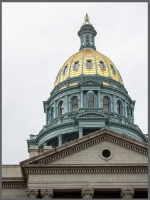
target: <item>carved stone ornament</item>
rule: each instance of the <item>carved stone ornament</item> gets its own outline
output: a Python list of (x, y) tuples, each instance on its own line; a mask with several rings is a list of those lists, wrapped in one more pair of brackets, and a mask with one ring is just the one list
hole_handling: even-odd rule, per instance
[(122, 188), (121, 191), (121, 197), (124, 198), (133, 198), (134, 193), (134, 189), (132, 188)]
[(42, 189), (40, 190), (42, 198), (53, 198), (53, 189)]
[(89, 198), (93, 198), (94, 194), (94, 189), (93, 188), (87, 189), (89, 188), (85, 189), (81, 189), (81, 194), (82, 198), (86, 198), (85, 199)]
[(32, 198), (37, 198), (39, 195), (39, 190), (38, 189), (32, 190), (34, 189), (26, 189), (26, 193), (27, 197)]

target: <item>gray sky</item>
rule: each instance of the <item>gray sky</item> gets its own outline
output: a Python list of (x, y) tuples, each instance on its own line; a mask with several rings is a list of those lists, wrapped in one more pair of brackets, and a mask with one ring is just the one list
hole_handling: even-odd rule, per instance
[(90, 16), (90, 20), (97, 32), (96, 40), (96, 46), (97, 50), (107, 56), (112, 60), (122, 76), (124, 83), (130, 97), (136, 101), (135, 110), (135, 122), (140, 128), (144, 134), (148, 134), (148, 110), (148, 30), (148, 3), (138, 3), (2, 3), (2, 164), (17, 164), (29, 157), (27, 147), (27, 140), (30, 134), (38, 134), (45, 123), (45, 115), (43, 109), (43, 101), (47, 100), (53, 88), (55, 78), (59, 70), (68, 58), (79, 50), (80, 42), (77, 33), (84, 21), (84, 17), (87, 12)]

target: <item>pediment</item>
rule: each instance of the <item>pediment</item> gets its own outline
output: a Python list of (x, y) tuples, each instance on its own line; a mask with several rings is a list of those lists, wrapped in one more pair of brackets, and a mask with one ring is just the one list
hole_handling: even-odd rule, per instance
[(86, 111), (84, 112), (79, 114), (79, 115), (75, 118), (79, 120), (80, 119), (107, 119), (108, 117), (102, 113), (94, 112), (95, 111), (87, 112)]
[[(75, 164), (78, 157), (81, 159), (79, 164), (89, 164), (85, 162), (81, 162), (83, 161), (82, 155), (81, 158), (80, 155), (85, 153), (84, 160), (89, 160), (95, 156), (95, 162), (99, 158), (100, 158), (100, 152), (102, 148), (106, 147), (106, 149), (110, 147), (110, 149), (117, 149), (118, 153), (122, 151), (122, 155), (119, 154), (121, 159), (121, 157), (126, 158), (131, 161), (131, 163), (137, 162), (141, 159), (142, 163), (144, 158), (148, 159), (147, 158), (148, 152), (148, 146), (147, 144), (124, 135), (110, 130), (108, 129), (102, 129), (100, 130), (70, 142), (61, 146), (35, 156), (24, 161), (20, 162), (21, 167), (27, 166), (28, 165), (41, 166), (45, 165), (62, 164), (69, 164), (69, 162), (67, 163), (67, 160), (71, 160), (75, 157), (76, 157), (75, 159), (72, 164)], [(98, 151), (94, 148), (98, 148), (99, 150), (97, 155), (92, 154), (89, 158), (88, 154), (89, 155), (88, 151), (91, 152)], [(91, 163), (96, 164), (94, 161)], [(123, 161), (127, 162), (127, 159)], [(76, 156), (78, 153), (77, 157)]]
[(82, 83), (78, 83), (82, 86), (83, 84), (84, 86), (86, 85), (90, 86), (88, 85), (99, 85), (100, 86), (102, 84), (97, 81), (90, 79), (89, 80), (81, 82)]

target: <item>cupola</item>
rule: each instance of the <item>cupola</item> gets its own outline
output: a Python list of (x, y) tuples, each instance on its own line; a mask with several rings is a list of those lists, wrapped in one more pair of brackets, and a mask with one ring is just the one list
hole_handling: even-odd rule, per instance
[(93, 26), (89, 21), (90, 18), (86, 12), (86, 15), (84, 19), (85, 21), (78, 32), (78, 36), (80, 37), (80, 50), (86, 48), (91, 48), (95, 50), (96, 50), (95, 43), (95, 37), (97, 33)]

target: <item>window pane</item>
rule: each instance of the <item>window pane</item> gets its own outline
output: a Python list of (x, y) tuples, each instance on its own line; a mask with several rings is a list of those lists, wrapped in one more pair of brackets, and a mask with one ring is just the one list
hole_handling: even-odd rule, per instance
[(54, 110), (52, 106), (51, 111), (51, 121), (54, 117)]
[(114, 67), (111, 65), (110, 66), (113, 73), (114, 74), (116, 74)]
[(92, 64), (91, 61), (87, 61), (87, 68), (90, 69), (92, 68)]
[(89, 93), (88, 96), (88, 108), (94, 108), (94, 94), (93, 93)]
[(103, 110), (105, 111), (109, 111), (109, 101), (105, 96), (103, 99)]
[(60, 115), (64, 114), (64, 103), (62, 101), (60, 104)]
[(68, 67), (66, 65), (63, 71), (63, 75), (66, 74)]
[(74, 71), (78, 70), (79, 62), (75, 62), (74, 65)]
[(78, 99), (79, 98), (75, 97), (73, 98), (72, 99), (72, 111), (77, 111), (78, 109)]
[(120, 104), (121, 103), (117, 102), (117, 113), (120, 114), (121, 114), (121, 109)]
[(105, 70), (105, 67), (103, 62), (101, 60), (100, 62), (100, 66), (101, 70)]

